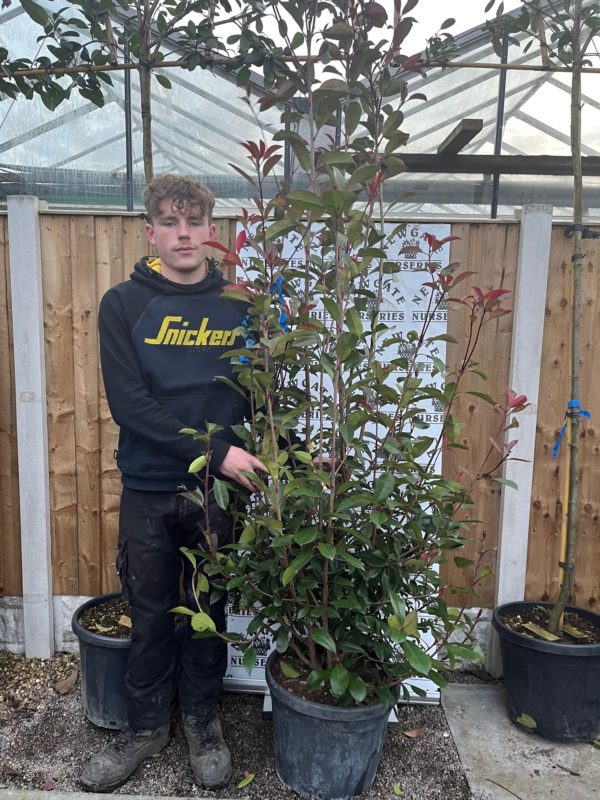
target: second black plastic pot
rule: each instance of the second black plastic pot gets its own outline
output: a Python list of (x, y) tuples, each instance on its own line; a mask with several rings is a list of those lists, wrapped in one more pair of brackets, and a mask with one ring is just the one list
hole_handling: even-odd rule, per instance
[[(555, 643), (534, 639), (512, 630), (501, 620), (538, 606), (551, 607), (551, 603), (531, 602), (515, 602), (502, 605), (493, 611), (493, 625), (499, 636), (500, 641), (508, 715), (513, 722), (523, 725), (548, 738), (563, 741), (590, 741), (600, 736), (600, 644), (575, 644)], [(582, 617), (600, 628), (600, 615), (580, 608), (567, 608)]]
[(85, 602), (75, 612), (72, 618), (72, 629), (79, 640), (81, 672), (81, 685), (84, 713), (87, 719), (97, 726), (110, 729), (124, 729), (127, 725), (125, 682), (125, 674), (131, 641), (129, 637), (119, 639), (88, 631), (79, 621), (82, 613), (87, 609), (121, 596), (117, 593), (93, 598)]
[[(72, 619), (72, 629), (79, 641), (81, 674), (81, 686), (84, 715), (91, 722), (100, 727), (110, 729), (123, 729), (128, 727), (125, 678), (131, 642), (131, 638), (116, 638), (89, 631), (80, 622), (81, 615), (87, 609), (121, 596), (119, 592), (93, 598), (82, 604), (74, 613)], [(183, 623), (176, 628), (177, 658), (179, 658), (187, 626)], [(175, 682), (173, 688), (173, 697), (175, 698), (179, 673), (179, 663), (174, 670)]]
[(272, 670), (280, 654), (274, 652), (268, 657), (265, 673), (271, 696), (276, 769), (278, 776), (283, 783), (301, 796), (326, 800), (345, 800), (367, 790), (373, 783), (378, 767), (390, 709), (381, 705), (347, 708), (315, 703), (296, 696), (281, 686), (273, 677)]

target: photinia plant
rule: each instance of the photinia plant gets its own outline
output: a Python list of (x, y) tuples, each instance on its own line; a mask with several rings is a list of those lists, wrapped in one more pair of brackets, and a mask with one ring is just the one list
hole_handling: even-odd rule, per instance
[[(506, 290), (472, 288), (462, 297), (459, 286), (473, 274), (435, 260), (447, 240), (427, 234), (417, 243), (423, 259), (422, 324), (417, 328), (392, 328), (380, 315), (386, 282), (401, 280), (399, 264), (390, 254), (403, 225), (386, 225), (386, 183), (404, 169), (398, 150), (405, 142), (402, 108), (411, 98), (392, 60), (411, 23), (403, 14), (387, 39), (379, 3), (341, 2), (272, 3), (266, 8), (279, 22), (293, 54), (301, 43), (310, 58), (300, 57), (273, 89), (272, 101), (286, 99), (281, 127), (271, 141), (244, 142), (254, 207), (241, 213), (235, 253), (221, 245), (225, 262), (237, 265), (241, 279), (227, 289), (231, 298), (248, 304), (239, 347), (229, 352), (238, 383), (230, 386), (249, 398), (249, 421), (235, 432), (269, 470), (253, 496), (237, 507), (240, 541), (222, 551), (203, 549), (188, 554), (197, 567), (198, 582), (210, 581), (213, 596), (229, 591), (235, 606), (256, 612), (246, 638), (225, 634), (229, 641), (239, 640), (249, 670), (255, 662), (254, 640), (266, 629), (273, 635), (284, 674), (305, 681), (309, 689), (327, 690), (333, 702), (348, 705), (378, 700), (387, 704), (418, 675), (442, 685), (446, 666), (482, 657), (472, 640), (473, 619), (448, 606), (439, 564), (454, 557), (460, 567), (472, 564), (459, 554), (474, 525), (464, 517), (475, 514), (469, 493), (475, 480), (491, 480), (515, 445), (504, 445), (505, 433), (527, 401), (513, 392), (503, 406), (483, 393), (473, 393), (493, 407), (501, 421), (479, 472), (455, 480), (441, 474), (439, 456), (444, 448), (463, 448), (462, 427), (455, 410), (465, 376), (477, 370), (476, 353), (483, 326), (505, 313)], [(449, 335), (436, 333), (431, 323), (448, 303), (460, 305), (469, 320), (465, 348), (457, 365), (447, 366), (435, 353)], [(273, 197), (264, 186), (283, 155), (282, 142), (294, 153), (295, 168)], [(237, 489), (218, 478), (206, 483), (220, 505), (229, 506)], [(190, 612), (197, 636), (216, 635), (201, 604)], [(444, 410), (443, 423), (433, 428), (425, 412), (432, 403)], [(316, 52), (325, 68), (318, 76), (310, 56)], [(210, 440), (211, 431), (191, 433)], [(201, 489), (190, 495), (203, 503)]]

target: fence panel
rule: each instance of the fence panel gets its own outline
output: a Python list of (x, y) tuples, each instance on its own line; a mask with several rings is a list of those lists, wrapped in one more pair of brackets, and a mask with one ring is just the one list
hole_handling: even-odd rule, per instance
[[(489, 438), (497, 432), (499, 417), (486, 402), (465, 393), (469, 391), (484, 392), (499, 402), (505, 401), (508, 382), (512, 324), (512, 314), (489, 321), (482, 329), (475, 358), (488, 380), (472, 375), (465, 380), (454, 414), (465, 423), (460, 442), (469, 446), (469, 450), (449, 449), (444, 454), (443, 463), (444, 473), (450, 478), (469, 482), (467, 475), (474, 475), (482, 468), (487, 471), (493, 466), (495, 453), (490, 450)], [(467, 296), (473, 284), (485, 292), (502, 287), (514, 293), (519, 233), (519, 224), (462, 223), (453, 225), (452, 234), (461, 238), (452, 243), (451, 261), (460, 263), (460, 271), (473, 271), (473, 275), (458, 286), (456, 296)], [(451, 554), (442, 572), (449, 584), (456, 587), (468, 587), (486, 567), (494, 571), (502, 485), (490, 479), (476, 481), (472, 494), (477, 510), (477, 523), (473, 526), (466, 549), (459, 555), (475, 561), (470, 569), (458, 569)], [(448, 333), (456, 339), (456, 344), (448, 344), (447, 361), (455, 366), (465, 352), (470, 338), (469, 315), (461, 305), (450, 303), (448, 318)], [(494, 576), (489, 575), (474, 587), (476, 592), (469, 599), (463, 591), (455, 599), (468, 605), (488, 607), (494, 604)], [(466, 518), (474, 519), (476, 514), (465, 514)], [(505, 306), (510, 307), (510, 297)]]
[[(571, 316), (572, 240), (564, 236), (564, 225), (555, 225), (553, 229), (541, 373), (536, 446), (527, 570), (527, 599), (553, 600), (558, 590), (558, 562), (560, 558), (560, 531), (563, 514), (563, 485), (566, 463), (566, 443), (561, 444), (558, 460), (552, 459), (552, 449), (563, 420), (567, 403), (570, 398), (570, 336)], [(599, 276), (600, 244), (597, 240), (585, 239), (583, 243), (584, 257), (582, 286), (583, 296), (581, 320), (581, 404), (592, 413), (591, 421), (582, 421), (580, 443), (580, 460), (579, 509), (577, 531), (576, 566), (573, 597), (576, 604), (597, 611), (600, 598), (600, 537), (598, 488), (600, 484), (600, 443), (596, 438), (596, 427), (600, 414), (600, 374), (596, 368), (600, 333), (598, 311), (600, 299)]]
[(21, 556), (19, 513), (19, 493), (16, 426), (16, 409), (14, 389), (14, 366), (12, 340), (12, 328), (10, 282), (8, 255), (8, 225), (6, 216), (0, 216), (0, 596), (20, 595), (22, 591)]
[[(136, 260), (148, 251), (142, 219), (130, 216), (42, 214), (41, 223), (48, 404), (48, 421), (54, 590), (57, 595), (95, 594), (117, 589), (115, 569), (120, 480), (114, 457), (118, 433), (111, 419), (101, 378), (97, 338), (97, 303), (109, 287), (128, 277)], [(530, 598), (552, 598), (556, 589), (564, 452), (557, 463), (550, 456), (569, 395), (567, 344), (569, 340), (571, 241), (564, 238), (564, 226), (554, 225), (545, 330), (526, 591)], [(585, 607), (597, 607), (600, 589), (598, 503), (595, 490), (600, 476), (600, 446), (595, 439), (595, 418), (600, 412), (600, 398), (592, 363), (600, 335), (597, 313), (600, 243), (585, 239), (584, 306), (582, 316), (583, 404), (594, 416), (583, 425), (579, 525), (575, 601)], [(18, 483), (6, 216), (0, 216), (0, 510), (0, 596), (21, 594)], [(475, 274), (459, 288), (464, 296), (473, 284), (485, 291), (495, 287), (514, 289), (519, 231), (518, 223), (453, 223), (452, 260)], [(499, 416), (479, 400), (463, 393), (455, 411), (465, 422), (462, 440), (470, 442), (471, 451), (451, 450), (444, 454), (444, 471), (450, 477), (477, 469), (485, 457)], [(465, 389), (487, 393), (502, 401), (507, 390), (512, 321), (511, 315), (490, 322), (482, 331), (478, 359), (489, 380), (471, 377)], [(478, 562), (482, 537), (485, 553), (477, 566), (494, 568), (501, 491), (513, 491), (486, 479), (474, 489), (479, 521), (465, 554)], [(469, 336), (468, 316), (457, 304), (449, 304), (448, 331), (458, 342), (448, 345), (448, 360), (456, 360)], [(479, 584), (470, 604), (488, 606), (493, 602), (494, 579), (490, 576)], [(453, 585), (469, 585), (476, 567), (468, 574), (458, 570), (451, 559), (442, 572)], [(233, 247), (235, 223), (218, 219), (216, 239)]]

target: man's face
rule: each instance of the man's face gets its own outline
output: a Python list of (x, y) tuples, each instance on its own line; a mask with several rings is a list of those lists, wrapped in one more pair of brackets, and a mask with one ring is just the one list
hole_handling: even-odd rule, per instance
[(192, 283), (201, 280), (206, 272), (206, 260), (208, 248), (204, 243), (214, 239), (216, 226), (208, 223), (197, 208), (193, 207), (179, 209), (166, 200), (161, 206), (160, 214), (154, 216), (152, 222), (146, 224), (146, 232), (149, 242), (155, 246), (161, 262), (161, 273), (168, 279), (181, 283)]

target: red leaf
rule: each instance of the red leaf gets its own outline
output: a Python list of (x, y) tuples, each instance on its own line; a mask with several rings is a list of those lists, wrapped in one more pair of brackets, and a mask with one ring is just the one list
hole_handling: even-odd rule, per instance
[(229, 251), (227, 247), (219, 242), (210, 240), (208, 241), (203, 242), (203, 244), (211, 247), (221, 251), (225, 253), (228, 253)]
[(276, 154), (267, 159), (264, 163), (263, 168), (263, 176), (266, 177), (277, 163), (281, 160), (282, 156), (280, 154)]
[(414, 93), (407, 98), (407, 100), (418, 100), (427, 101), (427, 97), (425, 94), (421, 93)]
[(224, 253), (225, 254), (223, 260), (224, 264), (232, 263), (242, 267), (242, 262), (240, 258), (237, 254), (232, 252), (225, 246), (218, 242), (212, 241), (207, 241), (203, 243)]
[(512, 389), (508, 389), (508, 396), (507, 400), (508, 408), (513, 411), (522, 410), (528, 403), (527, 397), (524, 394), (518, 395)]
[(283, 149), (281, 145), (273, 144), (265, 151), (264, 158), (267, 159), (274, 153), (278, 150), (279, 150)]
[(247, 234), (245, 230), (242, 230), (238, 235), (236, 239), (236, 246), (235, 244), (236, 251), (238, 255), (245, 245), (247, 238)]
[(53, 790), (55, 785), (53, 781), (51, 779), (47, 779), (42, 785), (41, 787), (42, 791), (49, 791)]
[[(423, 68), (422, 55), (421, 53), (417, 53), (401, 61), (403, 69), (416, 72), (425, 77), (425, 73)], [(406, 32), (398, 42), (396, 42), (396, 36), (394, 36), (394, 46), (398, 46), (405, 36)]]
[(482, 290), (475, 286), (473, 286), (473, 291), (477, 302), (482, 303), (484, 302), (484, 296)]
[(484, 295), (485, 306), (486, 310), (490, 308), (502, 297), (507, 294), (510, 294), (510, 291), (506, 289), (495, 289), (497, 290), (492, 290)]

